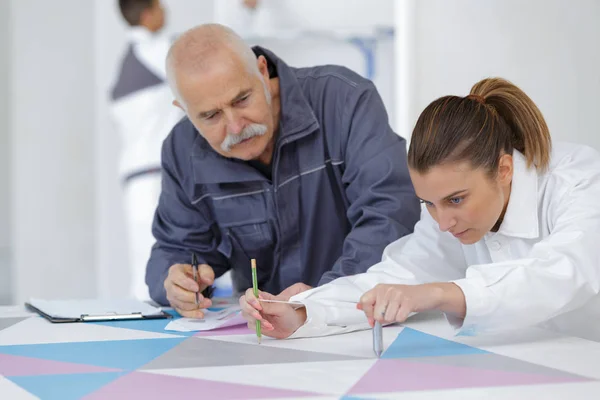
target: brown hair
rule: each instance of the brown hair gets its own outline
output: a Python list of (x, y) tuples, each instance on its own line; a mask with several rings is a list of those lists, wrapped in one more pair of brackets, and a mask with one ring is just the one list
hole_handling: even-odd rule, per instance
[(431, 167), (448, 162), (470, 161), (473, 168), (484, 167), (492, 177), (496, 173), (500, 156), (504, 153), (511, 154), (514, 148), (525, 155), (528, 167), (534, 165), (541, 170), (545, 170), (549, 165), (551, 146), (551, 139), (547, 125), (539, 109), (523, 91), (509, 81), (499, 78), (489, 78), (476, 83), (467, 97), (445, 96), (434, 101), (422, 112), (413, 131), (408, 156), (409, 166), (421, 173), (427, 172)]
[(142, 13), (146, 10), (151, 8), (154, 6), (155, 0), (119, 0), (119, 8), (123, 17), (127, 23), (131, 26), (136, 26), (140, 25)]

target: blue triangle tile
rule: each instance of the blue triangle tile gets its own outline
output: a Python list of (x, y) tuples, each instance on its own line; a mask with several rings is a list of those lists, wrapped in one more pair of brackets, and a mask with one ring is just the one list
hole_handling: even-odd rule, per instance
[(405, 327), (399, 334), (392, 344), (387, 348), (381, 358), (388, 359), (406, 358), (417, 357), (444, 356), (474, 354), (487, 354), (490, 352), (463, 344), (455, 342)]
[(167, 334), (186, 337), (192, 336), (197, 332), (184, 332), (168, 331), (164, 328), (172, 321), (180, 318), (179, 314), (173, 311), (174, 312), (166, 311), (175, 316), (173, 319), (161, 319), (139, 320), (108, 321), (94, 322), (92, 323), (116, 328), (122, 328), (150, 332)]
[(186, 337), (177, 338), (112, 341), (82, 342), (76, 343), (59, 343), (45, 344), (0, 346), (0, 353), (68, 362), (128, 370), (133, 370), (145, 364), (181, 343)]
[(8, 377), (11, 381), (39, 398), (46, 400), (63, 400), (78, 399), (99, 389), (109, 383), (126, 374), (128, 372), (106, 372), (104, 373), (74, 374), (56, 375), (21, 376), (17, 377)]

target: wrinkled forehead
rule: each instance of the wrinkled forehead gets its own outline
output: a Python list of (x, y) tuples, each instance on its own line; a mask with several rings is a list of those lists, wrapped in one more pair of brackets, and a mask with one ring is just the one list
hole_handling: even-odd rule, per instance
[(176, 80), (179, 94), (182, 101), (190, 107), (206, 110), (221, 106), (229, 102), (242, 91), (251, 89), (255, 86), (258, 79), (257, 75), (251, 73), (242, 63), (229, 61), (221, 63), (212, 63), (195, 69), (191, 68), (179, 71), (176, 71)]

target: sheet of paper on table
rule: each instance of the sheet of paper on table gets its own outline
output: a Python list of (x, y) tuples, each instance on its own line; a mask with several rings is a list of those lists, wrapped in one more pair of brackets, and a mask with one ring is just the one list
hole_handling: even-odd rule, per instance
[(246, 320), (241, 316), (241, 310), (239, 306), (232, 306), (217, 310), (204, 310), (205, 315), (203, 319), (187, 318), (180, 318), (172, 321), (164, 328), (166, 330), (182, 332), (205, 331), (233, 326), (246, 324)]

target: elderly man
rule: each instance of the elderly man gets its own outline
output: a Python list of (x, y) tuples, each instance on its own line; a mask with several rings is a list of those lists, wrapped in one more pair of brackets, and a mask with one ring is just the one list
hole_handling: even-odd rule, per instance
[[(234, 290), (241, 292), (251, 286), (251, 259), (256, 259), (259, 289), (275, 294), (295, 283), (283, 297), (342, 276), (363, 272), (379, 261), (385, 245), (412, 231), (421, 211), (407, 171), (405, 141), (391, 130), (383, 104), (372, 82), (341, 66), (293, 68), (266, 49), (248, 47), (239, 36), (224, 26), (210, 24), (197, 27), (181, 35), (170, 49), (167, 59), (167, 77), (176, 99), (174, 103), (188, 115), (173, 130), (163, 144), (162, 155), (163, 178), (161, 194), (153, 226), (156, 241), (147, 268), (146, 281), (153, 299), (162, 304), (170, 303), (183, 316), (202, 317), (202, 309), (212, 304), (206, 293), (215, 278), (232, 269)], [(191, 263), (194, 256), (199, 260), (199, 277), (195, 282)]]

